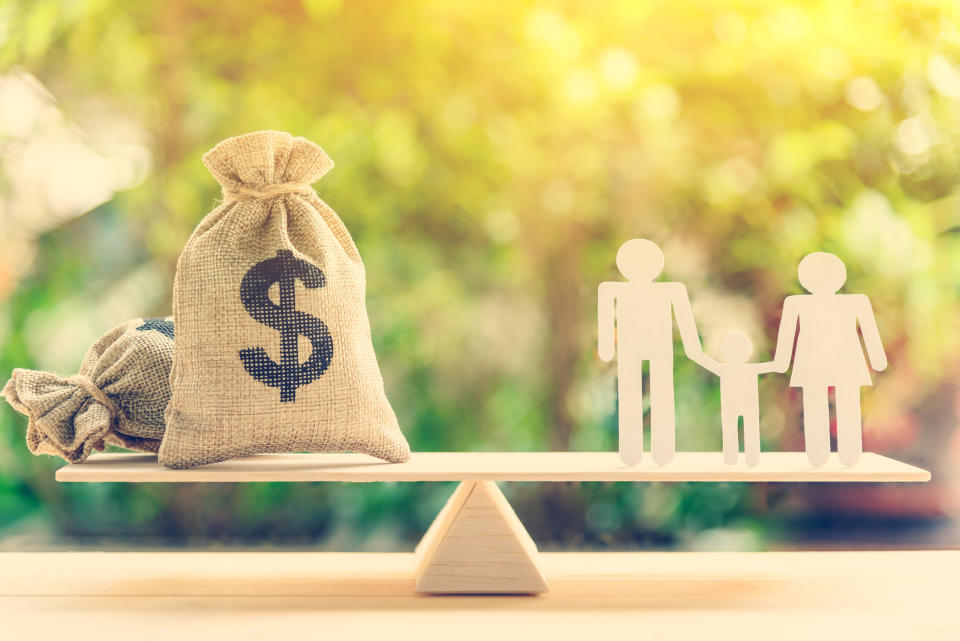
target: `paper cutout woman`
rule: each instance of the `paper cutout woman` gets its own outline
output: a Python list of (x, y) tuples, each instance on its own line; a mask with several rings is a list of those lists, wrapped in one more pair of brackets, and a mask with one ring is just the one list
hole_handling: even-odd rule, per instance
[(860, 402), (860, 386), (873, 385), (856, 327), (860, 326), (870, 366), (880, 372), (887, 367), (887, 361), (869, 299), (864, 295), (836, 294), (847, 278), (844, 263), (835, 255), (823, 252), (808, 254), (800, 263), (798, 273), (800, 283), (811, 294), (790, 296), (785, 299), (774, 360), (774, 371), (785, 372), (793, 361), (790, 385), (803, 389), (803, 415), (806, 452), (811, 465), (820, 466), (827, 461), (830, 450), (828, 388), (834, 386), (837, 424), (837, 448), (840, 460), (845, 465), (854, 465), (862, 452), (862, 432)]

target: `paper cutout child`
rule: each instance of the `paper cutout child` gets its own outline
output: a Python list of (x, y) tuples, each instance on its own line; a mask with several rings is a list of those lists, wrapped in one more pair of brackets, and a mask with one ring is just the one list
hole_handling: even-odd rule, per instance
[[(617, 253), (616, 264), (628, 282), (604, 282), (598, 288), (598, 350), (601, 360), (610, 361), (616, 355), (618, 359), (619, 437), (620, 458), (629, 466), (639, 463), (643, 455), (642, 362), (649, 361), (651, 434), (651, 451), (654, 461), (661, 466), (668, 463), (675, 455), (675, 408), (673, 366), (673, 318), (675, 314), (685, 353), (689, 356), (702, 352), (685, 285), (675, 282), (654, 282), (664, 267), (664, 254), (654, 242), (644, 239), (632, 239), (623, 244)], [(616, 309), (616, 337), (614, 331), (614, 313)]]
[(887, 367), (887, 360), (868, 296), (835, 293), (845, 284), (846, 272), (843, 262), (835, 255), (817, 251), (804, 257), (797, 268), (800, 284), (811, 294), (790, 296), (785, 299), (774, 360), (777, 372), (785, 372), (793, 361), (790, 385), (803, 389), (803, 415), (805, 442), (808, 459), (813, 466), (822, 466), (829, 457), (830, 445), (828, 389), (834, 386), (837, 424), (837, 448), (840, 461), (847, 466), (855, 464), (862, 452), (862, 431), (859, 387), (873, 385), (857, 330), (859, 326), (869, 363), (874, 370), (881, 371)]
[(748, 337), (738, 332), (731, 332), (724, 339), (720, 350), (724, 361), (720, 362), (702, 353), (690, 357), (693, 361), (720, 377), (721, 397), (721, 418), (723, 453), (724, 462), (729, 465), (736, 464), (739, 455), (738, 422), (743, 417), (744, 452), (747, 465), (755, 466), (759, 463), (760, 453), (758, 375), (774, 371), (774, 362), (752, 363), (747, 362), (753, 351), (753, 345)]

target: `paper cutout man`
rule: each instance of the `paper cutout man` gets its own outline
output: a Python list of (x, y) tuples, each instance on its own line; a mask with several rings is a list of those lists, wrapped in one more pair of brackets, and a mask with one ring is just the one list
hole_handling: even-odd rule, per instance
[(862, 452), (862, 431), (859, 387), (873, 384), (857, 331), (859, 324), (870, 365), (874, 370), (881, 371), (887, 367), (887, 361), (869, 299), (864, 295), (845, 295), (836, 293), (847, 279), (844, 263), (835, 255), (823, 252), (808, 254), (800, 263), (798, 273), (800, 283), (811, 294), (790, 296), (785, 299), (774, 360), (775, 371), (785, 372), (793, 361), (790, 385), (803, 389), (803, 415), (806, 452), (811, 465), (820, 466), (827, 461), (830, 450), (828, 387), (834, 387), (837, 425), (837, 447), (840, 460), (845, 465), (854, 465)]
[[(689, 356), (701, 353), (700, 343), (686, 289), (682, 283), (653, 281), (663, 270), (664, 256), (657, 244), (645, 239), (634, 239), (625, 242), (618, 252), (616, 260), (619, 271), (627, 278), (628, 282), (604, 282), (599, 286), (598, 333), (598, 350), (601, 360), (610, 361), (616, 355), (618, 360), (619, 436), (620, 458), (628, 465), (638, 464), (642, 457), (643, 445), (642, 362), (649, 361), (651, 441), (652, 458), (659, 466), (668, 463), (675, 455), (675, 410), (673, 368), (673, 316), (675, 314), (685, 352)], [(616, 309), (616, 341), (614, 330), (614, 309)]]
[(774, 362), (754, 363), (747, 362), (753, 351), (753, 345), (748, 337), (738, 332), (730, 332), (720, 348), (724, 362), (719, 362), (704, 354), (690, 357), (697, 363), (720, 377), (722, 442), (724, 462), (729, 465), (736, 464), (739, 455), (738, 422), (743, 417), (744, 452), (747, 465), (756, 466), (759, 462), (760, 452), (758, 375), (774, 371)]

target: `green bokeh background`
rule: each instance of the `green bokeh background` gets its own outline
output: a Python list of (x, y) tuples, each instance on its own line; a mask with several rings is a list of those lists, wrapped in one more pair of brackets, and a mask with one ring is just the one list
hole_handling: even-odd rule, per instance
[[(86, 348), (105, 330), (130, 317), (167, 314), (176, 259), (189, 234), (220, 194), (199, 159), (224, 137), (261, 129), (283, 129), (321, 144), (337, 165), (316, 187), (347, 224), (368, 266), (368, 311), (388, 392), (413, 450), (608, 450), (616, 448), (615, 368), (596, 357), (596, 286), (617, 276), (613, 258), (622, 241), (649, 237), (665, 248), (666, 277), (686, 282), (705, 347), (712, 352), (730, 328), (750, 334), (760, 359), (769, 359), (784, 295), (797, 293), (796, 264), (809, 251), (833, 251), (847, 262), (849, 291), (870, 295), (891, 365), (864, 394), (865, 447), (930, 468), (935, 481), (923, 486), (795, 486), (724, 484), (508, 484), (505, 490), (541, 548), (642, 547), (741, 548), (956, 544), (958, 433), (960, 227), (960, 9), (952, 2), (826, 0), (821, 2), (555, 2), (263, 0), (235, 3), (200, 0), (32, 0), (0, 3), (0, 376), (19, 366), (74, 372)], [(52, 479), (58, 460), (30, 456), (23, 441), (25, 418), (0, 406), (0, 549), (96, 546), (282, 545), (339, 549), (410, 549), (453, 488), (444, 484), (59, 485)], [(678, 447), (689, 451), (720, 448), (717, 380), (685, 359), (677, 346)], [(762, 437), (766, 449), (802, 449), (798, 395), (781, 375), (761, 381)], [(107, 184), (99, 198), (90, 185)]]

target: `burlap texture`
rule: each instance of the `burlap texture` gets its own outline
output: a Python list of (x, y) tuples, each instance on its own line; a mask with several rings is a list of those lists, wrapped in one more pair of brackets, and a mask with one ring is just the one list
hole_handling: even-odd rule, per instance
[(2, 392), (12, 407), (29, 418), (25, 441), (32, 453), (59, 456), (72, 463), (82, 462), (94, 451), (103, 449), (109, 444), (146, 452), (158, 452), (164, 431), (164, 410), (170, 398), (169, 378), (174, 349), (172, 319), (134, 319), (114, 328), (101, 337), (86, 353), (77, 375), (64, 377), (49, 372), (15, 369)]
[(357, 249), (340, 217), (309, 188), (334, 165), (320, 146), (285, 133), (265, 131), (224, 140), (204, 156), (203, 162), (222, 186), (225, 201), (201, 221), (179, 258), (174, 286), (173, 312), (178, 332), (171, 378), (172, 398), (166, 412), (167, 431), (158, 455), (161, 463), (170, 468), (184, 468), (257, 453), (300, 451), (357, 451), (395, 462), (407, 460), (410, 451), (386, 396), (373, 347), (365, 303), (365, 271)]

